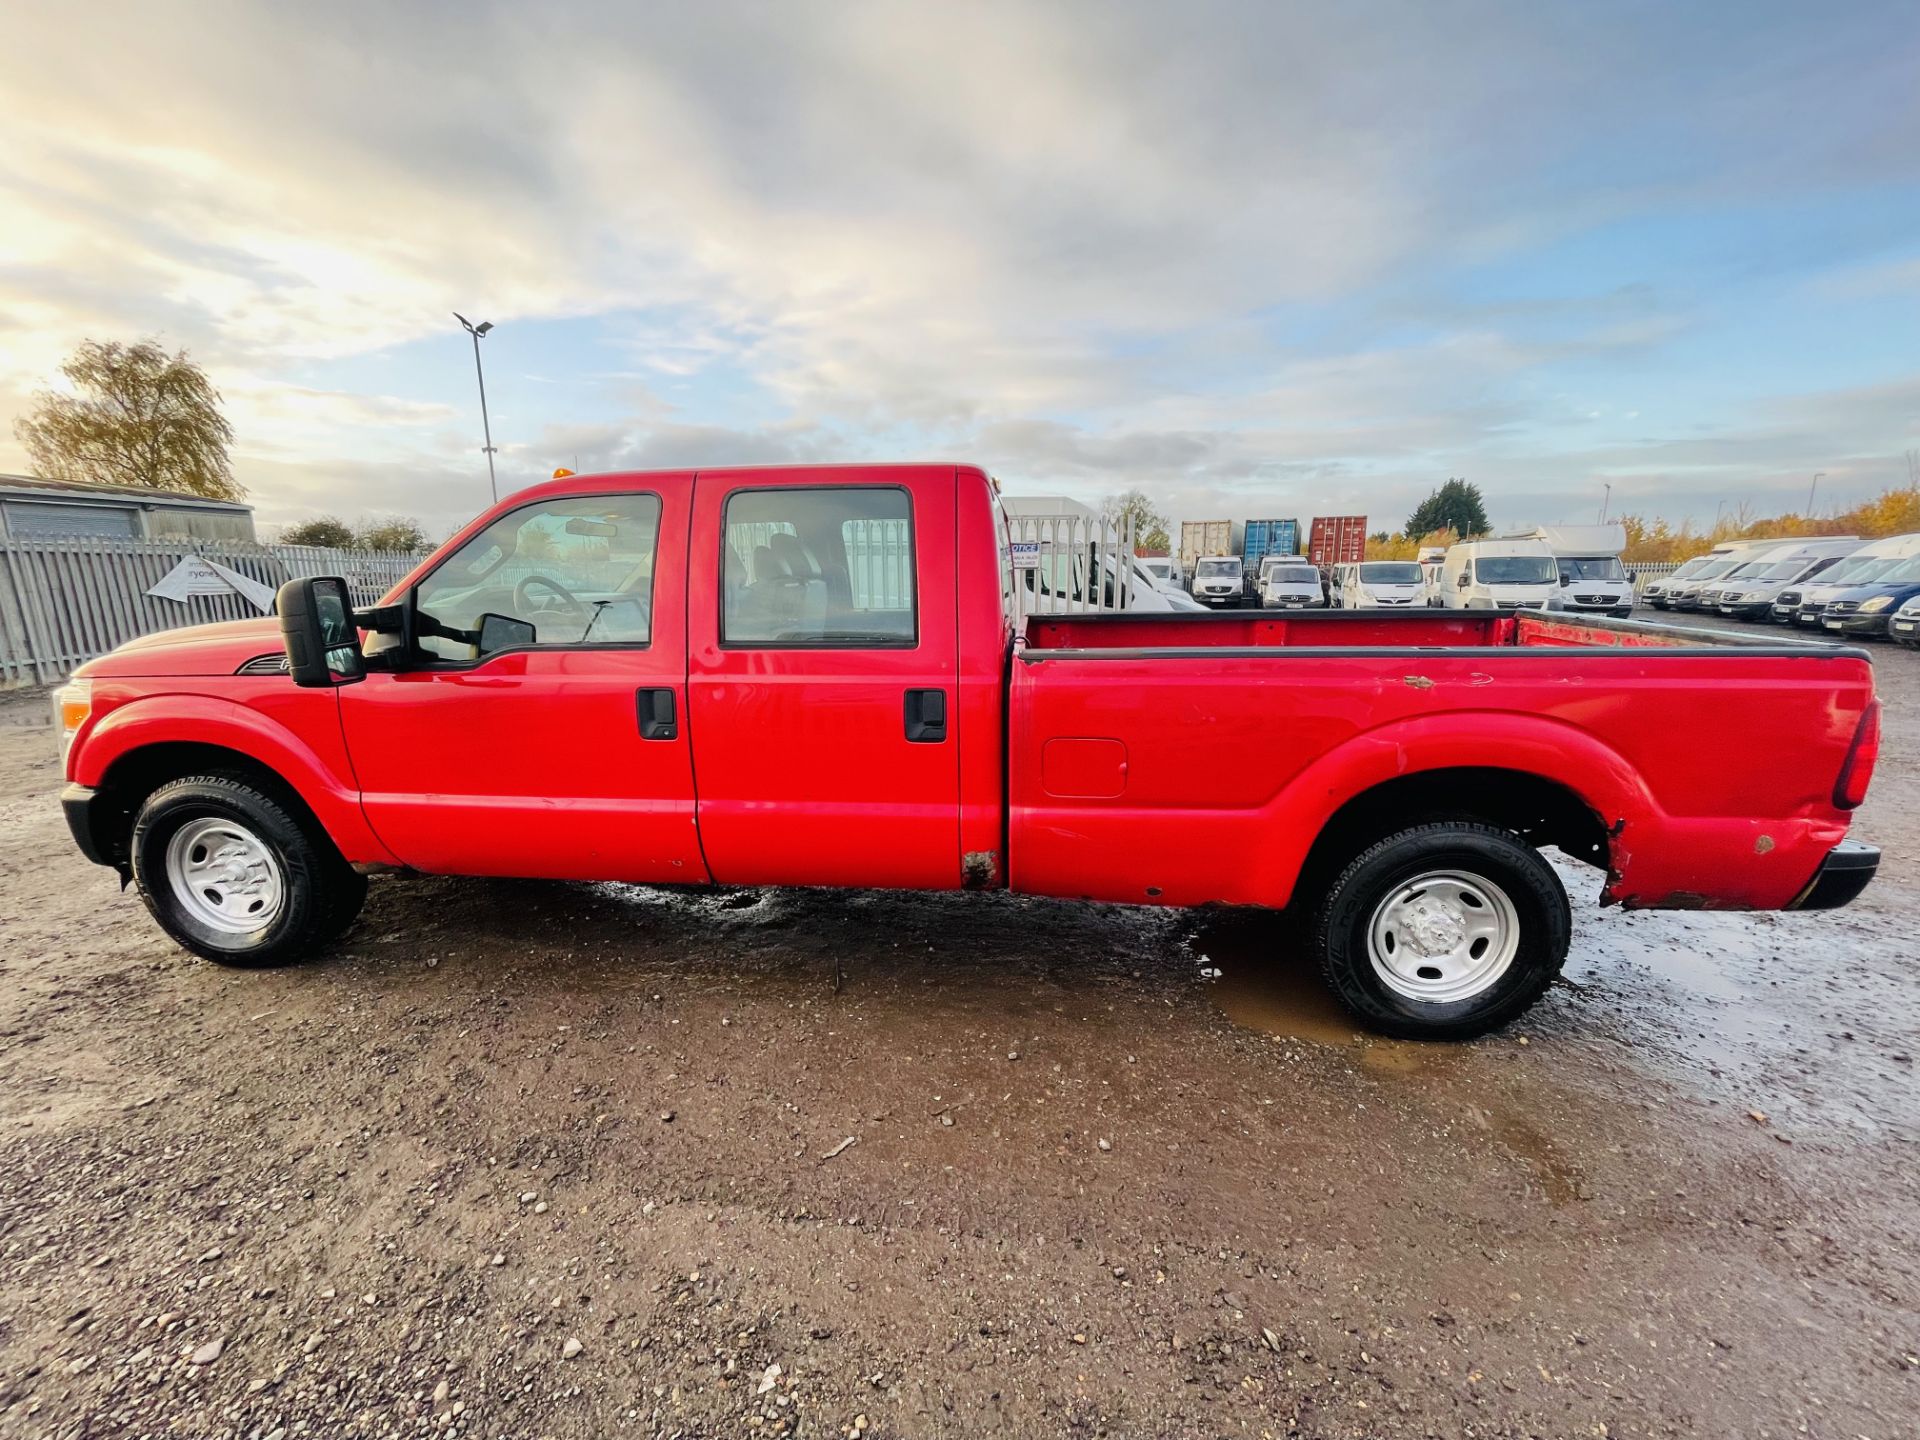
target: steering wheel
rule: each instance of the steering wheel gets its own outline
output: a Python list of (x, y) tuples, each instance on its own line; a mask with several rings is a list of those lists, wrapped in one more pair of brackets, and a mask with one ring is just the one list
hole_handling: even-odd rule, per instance
[[(559, 582), (543, 575), (527, 575), (515, 584), (513, 595), (516, 614), (523, 616), (536, 613), (555, 614), (585, 621), (588, 616), (587, 607)], [(532, 591), (535, 586), (542, 587), (560, 602), (557, 606), (549, 606), (536, 610), (532, 602)]]

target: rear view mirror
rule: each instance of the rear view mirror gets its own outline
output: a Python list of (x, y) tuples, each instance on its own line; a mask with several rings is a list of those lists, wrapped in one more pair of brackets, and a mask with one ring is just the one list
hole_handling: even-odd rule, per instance
[(363, 679), (364, 666), (348, 583), (337, 576), (291, 580), (279, 589), (276, 602), (291, 679), (300, 687), (321, 688)]
[(478, 652), (483, 656), (507, 649), (535, 644), (536, 628), (532, 623), (518, 618), (491, 612), (481, 614), (478, 627)]

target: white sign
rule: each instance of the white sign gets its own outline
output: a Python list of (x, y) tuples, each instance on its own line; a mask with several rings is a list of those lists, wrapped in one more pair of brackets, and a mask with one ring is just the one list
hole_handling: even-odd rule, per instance
[(1012, 568), (1017, 571), (1038, 569), (1040, 564), (1041, 544), (1037, 541), (1012, 541), (1010, 544)]
[(184, 558), (164, 577), (145, 593), (185, 604), (192, 596), (238, 594), (250, 602), (262, 613), (270, 613), (276, 594), (272, 588), (203, 556), (191, 555)]

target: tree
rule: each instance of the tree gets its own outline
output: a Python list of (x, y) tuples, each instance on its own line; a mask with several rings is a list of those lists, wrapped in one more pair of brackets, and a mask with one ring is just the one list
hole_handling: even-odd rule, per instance
[(289, 527), (282, 534), (281, 543), (343, 549), (352, 548), (355, 534), (345, 522), (334, 516), (320, 516)]
[(394, 517), (380, 522), (363, 521), (353, 543), (355, 548), (370, 551), (415, 552), (426, 548), (426, 536), (420, 524), (410, 517)]
[(1160, 514), (1150, 498), (1141, 490), (1133, 489), (1120, 494), (1109, 496), (1101, 504), (1101, 518), (1124, 534), (1127, 521), (1134, 523), (1136, 550), (1167, 553), (1171, 545), (1166, 517)]
[(1458, 478), (1450, 478), (1419, 504), (1406, 523), (1401, 533), (1409, 537), (1422, 536), (1438, 530), (1450, 530), (1463, 538), (1485, 534), (1490, 528), (1481, 492), (1477, 486)]
[(154, 339), (130, 344), (85, 340), (61, 368), (73, 393), (39, 392), (33, 411), (17, 420), (14, 429), (41, 477), (62, 482), (110, 484), (185, 493), (218, 500), (240, 500), (247, 492), (232, 476), (227, 450), (234, 433), (220, 410), (220, 394), (184, 350), (169, 355)]

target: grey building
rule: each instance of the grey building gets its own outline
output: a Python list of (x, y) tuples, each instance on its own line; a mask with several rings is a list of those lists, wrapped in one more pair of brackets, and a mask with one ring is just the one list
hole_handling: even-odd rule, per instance
[(29, 539), (68, 537), (181, 541), (255, 541), (253, 509), (244, 503), (206, 499), (183, 493), (114, 485), (58, 483), (27, 476), (0, 474), (0, 538)]

